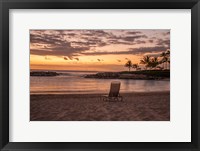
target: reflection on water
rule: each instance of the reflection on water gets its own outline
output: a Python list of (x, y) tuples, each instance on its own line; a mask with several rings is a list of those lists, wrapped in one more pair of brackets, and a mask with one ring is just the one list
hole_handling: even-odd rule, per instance
[(109, 92), (110, 84), (112, 81), (120, 81), (121, 83), (121, 87), (120, 92), (137, 92), (158, 91), (168, 91), (170, 88), (170, 82), (168, 81), (145, 80), (138, 80), (118, 79), (96, 79), (84, 78), (83, 75), (89, 73), (77, 72), (69, 72), (69, 73), (58, 76), (52, 77), (30, 77), (30, 89), (31, 93), (63, 93), (67, 94), (72, 93), (107, 93)]

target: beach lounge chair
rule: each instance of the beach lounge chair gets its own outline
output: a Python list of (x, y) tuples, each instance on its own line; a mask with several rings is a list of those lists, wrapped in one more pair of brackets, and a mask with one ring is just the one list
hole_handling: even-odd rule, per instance
[(106, 96), (102, 96), (103, 101), (123, 101), (122, 95), (121, 97), (119, 93), (120, 89), (120, 84), (122, 83), (118, 82), (111, 82), (110, 89), (110, 91), (108, 95)]

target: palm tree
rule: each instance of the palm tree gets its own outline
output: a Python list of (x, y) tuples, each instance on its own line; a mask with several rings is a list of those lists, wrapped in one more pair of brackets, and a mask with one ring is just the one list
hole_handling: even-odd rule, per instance
[(169, 66), (169, 70), (170, 68), (170, 49), (168, 49), (166, 53), (167, 57), (167, 62)]
[(140, 60), (140, 64), (144, 64), (146, 68), (150, 67), (150, 63), (149, 65), (150, 61), (150, 56), (144, 56), (143, 59)]
[(161, 58), (162, 56), (162, 61), (161, 59), (160, 64), (163, 64), (163, 70), (165, 67), (165, 63), (166, 65), (166, 69), (168, 69), (168, 64), (170, 64), (170, 51), (169, 48), (166, 52), (162, 52), (160, 56)]
[(170, 68), (170, 58), (168, 58), (168, 61), (167, 61), (169, 65), (169, 70)]
[(158, 57), (153, 57), (150, 59), (150, 63), (149, 63), (152, 69), (153, 68), (154, 68), (158, 66), (159, 64)]
[[(163, 64), (163, 70), (165, 67), (165, 63), (167, 62), (168, 58), (168, 56), (166, 52), (162, 52), (160, 56), (161, 58), (162, 56), (162, 61), (161, 59), (160, 63)], [(166, 66), (166, 68), (167, 68), (167, 67)]]
[(132, 66), (132, 62), (129, 60), (128, 60), (125, 65), (125, 67), (128, 67), (130, 73), (130, 69)]
[(133, 68), (136, 70), (138, 69), (139, 65), (137, 64), (133, 64), (132, 67)]

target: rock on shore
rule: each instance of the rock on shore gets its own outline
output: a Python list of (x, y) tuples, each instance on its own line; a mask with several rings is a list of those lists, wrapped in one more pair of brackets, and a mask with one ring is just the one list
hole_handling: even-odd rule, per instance
[(30, 72), (30, 76), (57, 76), (60, 75), (56, 72), (44, 71), (42, 71), (34, 72), (36, 71), (32, 72)]
[(101, 72), (94, 74), (86, 75), (85, 78), (93, 78), (106, 79), (119, 78), (120, 74), (116, 72)]
[(105, 79), (130, 79), (145, 80), (156, 80), (167, 79), (167, 77), (165, 77), (154, 75), (140, 74), (136, 73), (138, 74), (130, 73), (131, 74), (116, 72), (99, 72), (101, 73), (86, 75), (85, 78), (90, 78)]

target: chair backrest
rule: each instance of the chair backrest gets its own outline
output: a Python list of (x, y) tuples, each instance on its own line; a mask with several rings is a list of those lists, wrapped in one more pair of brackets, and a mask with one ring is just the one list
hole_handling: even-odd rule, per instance
[(109, 97), (118, 97), (119, 96), (120, 84), (122, 83), (118, 82), (111, 82), (110, 90), (109, 95)]

